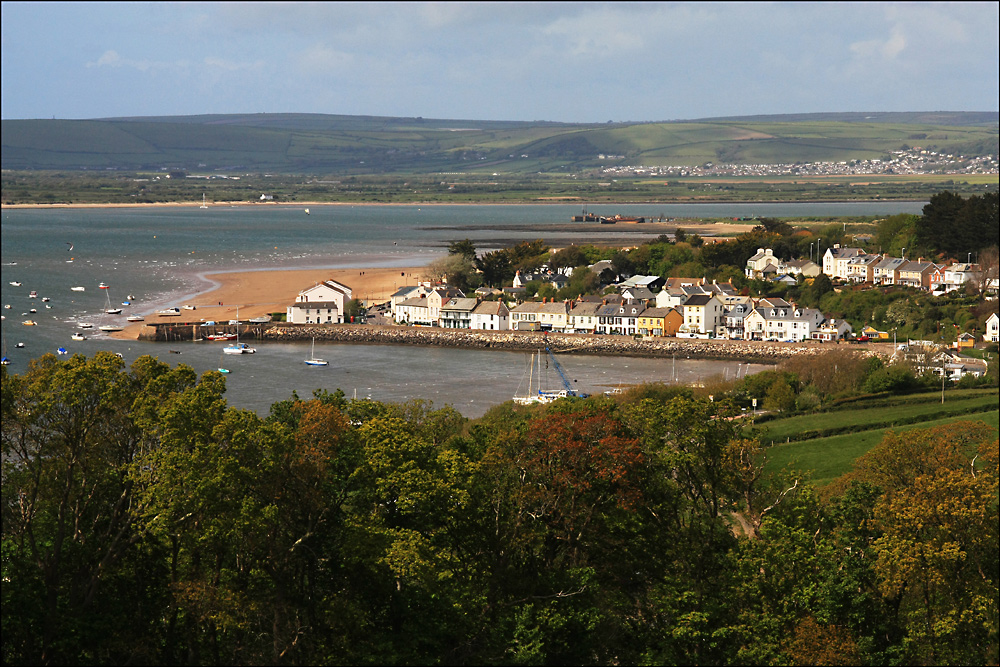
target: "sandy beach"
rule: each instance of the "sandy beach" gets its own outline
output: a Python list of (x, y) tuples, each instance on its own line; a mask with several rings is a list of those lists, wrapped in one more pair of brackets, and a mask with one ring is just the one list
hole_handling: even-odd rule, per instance
[[(173, 319), (226, 321), (236, 318), (239, 308), (239, 319), (243, 320), (276, 312), (284, 312), (286, 307), (294, 301), (299, 292), (326, 280), (334, 280), (351, 288), (354, 297), (368, 304), (385, 302), (399, 287), (415, 284), (424, 278), (425, 267), (398, 267), (366, 269), (307, 269), (230, 272), (207, 274), (205, 278), (219, 284), (176, 306), (193, 305), (197, 309), (193, 311), (182, 311), (181, 317), (162, 317), (152, 314), (146, 316), (146, 322), (169, 321)], [(134, 323), (111, 336), (121, 339), (137, 339), (139, 332), (146, 323)]]

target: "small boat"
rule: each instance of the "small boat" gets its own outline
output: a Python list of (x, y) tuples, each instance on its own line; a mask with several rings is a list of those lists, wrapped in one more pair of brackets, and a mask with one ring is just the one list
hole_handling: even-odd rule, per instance
[(5, 307), (3, 308), (7, 309), (11, 309), (11, 305), (9, 304), (7, 304), (3, 306)]
[(99, 288), (102, 289), (109, 289), (109, 285), (103, 282), (102, 281), (99, 285)]
[(21, 286), (22, 284), (21, 282), (17, 281), (12, 281), (8, 283), (13, 286)]
[(44, 302), (49, 302), (50, 300), (50, 298), (48, 297), (42, 297), (41, 301)]
[(181, 307), (184, 310), (196, 310), (196, 306), (192, 305), (185, 305)]
[(310, 215), (310, 210), (309, 208), (305, 208), (304, 211), (306, 215)]
[(310, 358), (306, 359), (305, 362), (307, 365), (314, 366), (328, 366), (328, 362), (320, 358), (316, 358), (314, 353), (315, 343), (315, 338), (312, 338), (312, 344)]
[(5, 366), (10, 364), (10, 363), (9, 359), (5, 356), (4, 355), (0, 361), (0, 365), (4, 365)]
[(77, 326), (82, 329), (90, 329), (94, 327), (93, 323), (85, 322), (80, 322)]
[(251, 323), (267, 323), (271, 321), (271, 316), (259, 316), (258, 317), (254, 317), (247, 320)]
[(105, 314), (118, 315), (122, 314), (122, 309), (120, 308), (109, 308), (105, 310)]
[(29, 292), (29, 298), (37, 298), (37, 291), (33, 290)]
[(144, 317), (141, 315), (130, 315), (125, 319), (129, 322), (139, 322), (144, 321)]
[(36, 314), (37, 312), (38, 311), (34, 308), (33, 308), (28, 311), (32, 314)]
[(73, 291), (81, 292), (85, 291), (85, 287), (83, 286), (75, 286), (70, 288), (72, 292)]
[(176, 307), (173, 307), (157, 311), (157, 315), (162, 316), (175, 316), (180, 314), (180, 309)]
[(78, 332), (71, 335), (71, 339), (75, 341), (82, 341), (87, 340), (87, 337), (83, 334)]
[(21, 323), (26, 326), (36, 326), (37, 324), (36, 322), (30, 319), (26, 320)]
[(131, 305), (129, 300), (126, 300), (122, 302), (122, 305), (125, 306)]
[(223, 348), (223, 353), (232, 355), (239, 354), (252, 354), (256, 352), (255, 348), (253, 348), (244, 343), (239, 342), (239, 331), (238, 314), (239, 308), (237, 305), (236, 336), (236, 342)]
[(129, 294), (126, 298), (131, 301), (136, 299), (135, 295)]
[(230, 370), (225, 368), (219, 367), (217, 371), (223, 374), (228, 374), (231, 372)]
[(59, 355), (65, 355), (69, 353), (66, 349), (66, 348), (60, 347), (56, 350)]
[(215, 333), (204, 336), (205, 339), (211, 341), (223, 341), (236, 340), (236, 334)]
[(23, 342), (19, 342), (15, 344), (15, 348), (16, 348), (20, 349), (25, 347), (24, 343)]
[(107, 332), (115, 332), (122, 331), (124, 327), (117, 325), (101, 325), (99, 328), (100, 331)]

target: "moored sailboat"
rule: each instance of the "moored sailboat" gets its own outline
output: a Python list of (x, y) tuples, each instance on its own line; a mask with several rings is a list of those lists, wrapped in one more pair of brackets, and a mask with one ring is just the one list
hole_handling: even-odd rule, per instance
[(314, 366), (328, 366), (328, 362), (322, 359), (315, 357), (314, 348), (315, 350), (315, 338), (313, 337), (311, 350), (310, 357), (304, 361), (307, 365)]

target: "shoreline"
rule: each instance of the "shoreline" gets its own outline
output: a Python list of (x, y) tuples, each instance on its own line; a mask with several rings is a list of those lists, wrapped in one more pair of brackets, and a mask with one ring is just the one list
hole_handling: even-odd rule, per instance
[[(422, 281), (428, 266), (405, 267), (263, 269), (257, 270), (217, 271), (198, 275), (209, 285), (180, 303), (172, 304), (178, 307), (189, 305), (196, 309), (182, 312), (180, 319), (214, 320), (220, 323), (237, 318), (237, 309), (241, 320), (282, 312), (292, 303), (300, 292), (326, 280), (334, 280), (352, 288), (352, 297), (368, 304), (385, 302), (398, 288)], [(136, 341), (146, 324), (168, 323), (178, 317), (161, 317), (152, 312), (144, 322), (130, 323), (121, 331), (112, 333), (111, 338)]]
[[(582, 198), (566, 199), (552, 199), (545, 198), (534, 201), (496, 202), (451, 202), (431, 201), (395, 202), (335, 202), (313, 201), (290, 202), (218, 201), (208, 204), (209, 209), (216, 207), (250, 207), (254, 206), (275, 207), (345, 206), (354, 207), (418, 206), (511, 206), (579, 204), (605, 206), (658, 205), (709, 205), (730, 204), (734, 205), (801, 204), (826, 204), (873, 203), (871, 200), (833, 199), (775, 200), (740, 200), (697, 199), (661, 201), (593, 202)], [(11, 209), (42, 209), (137, 208), (201, 208), (202, 201), (186, 201), (182, 202), (107, 203), (33, 203), (12, 204), (0, 203), (0, 210)], [(905, 198), (901, 199), (878, 200), (874, 203), (914, 203), (925, 202), (927, 198)]]

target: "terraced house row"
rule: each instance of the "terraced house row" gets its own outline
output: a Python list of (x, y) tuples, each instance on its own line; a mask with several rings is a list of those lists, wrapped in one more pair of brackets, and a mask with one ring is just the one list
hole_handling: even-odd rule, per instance
[(708, 283), (703, 280), (637, 276), (617, 285), (618, 294), (587, 295), (571, 300), (544, 299), (508, 305), (504, 300), (484, 300), (491, 290), (483, 290), (474, 297), (467, 297), (453, 287), (424, 284), (400, 289), (392, 298), (392, 315), (397, 324), (465, 329), (553, 331), (557, 333), (784, 341), (838, 340), (853, 332), (848, 322), (825, 317), (821, 312), (776, 298), (755, 299), (737, 294), (730, 284)]
[(936, 264), (921, 257), (915, 260), (881, 254), (871, 254), (860, 248), (842, 247), (838, 244), (826, 249), (822, 256), (822, 266), (808, 260), (783, 260), (775, 256), (771, 249), (760, 248), (747, 262), (744, 274), (751, 279), (794, 282), (800, 273), (808, 278), (824, 274), (831, 279), (854, 283), (866, 283), (879, 286), (900, 285), (942, 294), (962, 288), (968, 284), (985, 291), (997, 292), (997, 272), (974, 262)]

